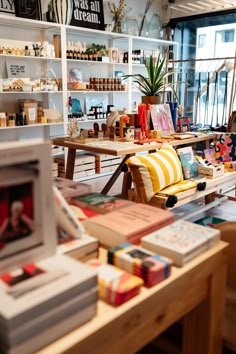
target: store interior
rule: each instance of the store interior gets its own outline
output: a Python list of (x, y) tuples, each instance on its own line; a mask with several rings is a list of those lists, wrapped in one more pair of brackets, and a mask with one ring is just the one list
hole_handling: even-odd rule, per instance
[(0, 2), (0, 304), (0, 354), (236, 354), (236, 285), (235, 268), (236, 244), (236, 0), (57, 0), (4, 1)]

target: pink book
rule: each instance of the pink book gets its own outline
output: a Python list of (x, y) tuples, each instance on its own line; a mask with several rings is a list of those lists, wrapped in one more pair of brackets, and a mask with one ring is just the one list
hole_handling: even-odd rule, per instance
[(146, 204), (136, 203), (133, 204), (104, 215), (99, 215), (84, 221), (83, 224), (88, 233), (97, 238), (104, 247), (113, 247), (127, 241), (138, 244), (142, 236), (159, 229), (173, 222), (174, 220), (174, 215), (168, 211), (157, 208)]

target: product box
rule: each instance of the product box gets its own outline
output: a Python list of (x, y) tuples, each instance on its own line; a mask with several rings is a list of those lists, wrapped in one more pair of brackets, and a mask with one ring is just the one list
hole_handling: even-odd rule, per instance
[(204, 175), (205, 175), (209, 178), (217, 178), (223, 175), (224, 175), (224, 165), (218, 164), (212, 164), (208, 166), (206, 166), (198, 165), (198, 173)]
[(156, 284), (169, 277), (171, 270), (172, 260), (169, 259), (156, 254), (141, 247), (133, 245), (129, 243), (124, 243), (108, 250), (108, 263), (118, 267), (130, 273), (142, 278), (146, 286), (150, 287)]
[(98, 276), (99, 288), (99, 292), (100, 298), (109, 303), (116, 305), (120, 305), (137, 295), (140, 291), (143, 284), (143, 280), (120, 269), (111, 265), (103, 263), (96, 259), (87, 262), (88, 265), (96, 269)]

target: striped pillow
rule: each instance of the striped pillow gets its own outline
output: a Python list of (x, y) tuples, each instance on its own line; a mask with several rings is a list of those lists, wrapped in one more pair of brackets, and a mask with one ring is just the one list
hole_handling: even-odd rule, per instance
[(127, 164), (130, 170), (137, 194), (143, 203), (147, 203), (155, 194), (159, 192), (166, 187), (183, 180), (182, 170), (180, 161), (174, 148), (170, 145), (166, 144), (161, 149), (154, 153), (148, 154), (144, 156), (132, 156), (127, 160)]

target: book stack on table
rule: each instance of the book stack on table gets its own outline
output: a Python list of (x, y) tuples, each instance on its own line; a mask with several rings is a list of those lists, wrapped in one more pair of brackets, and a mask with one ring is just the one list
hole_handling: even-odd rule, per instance
[[(21, 354), (32, 353), (67, 333), (93, 317), (96, 313), (98, 294), (98, 285), (96, 272), (88, 266), (63, 255), (57, 255), (57, 242), (55, 212), (51, 171), (50, 143), (39, 139), (18, 142), (2, 143), (0, 147), (0, 245), (0, 354)], [(77, 225), (73, 230), (84, 230)]]
[(98, 296), (97, 278), (95, 272), (87, 266), (68, 257), (58, 255), (24, 267), (24, 269), (17, 269), (12, 272), (6, 273), (1, 275), (0, 284), (0, 296), (1, 300), (0, 319), (0, 352), (3, 354), (22, 354), (34, 352), (44, 346), (82, 324), (96, 315), (96, 307)]
[(167, 257), (171, 258), (173, 260), (173, 264), (180, 267), (201, 253), (215, 245), (220, 239), (220, 232), (217, 230), (199, 225), (183, 220), (179, 220), (142, 238), (141, 242), (143, 247)]

